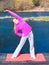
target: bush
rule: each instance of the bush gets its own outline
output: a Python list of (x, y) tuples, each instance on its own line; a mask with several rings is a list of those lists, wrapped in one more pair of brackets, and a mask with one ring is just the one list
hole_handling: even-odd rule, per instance
[(32, 0), (33, 4), (36, 6), (40, 5), (39, 4), (39, 1), (37, 0)]

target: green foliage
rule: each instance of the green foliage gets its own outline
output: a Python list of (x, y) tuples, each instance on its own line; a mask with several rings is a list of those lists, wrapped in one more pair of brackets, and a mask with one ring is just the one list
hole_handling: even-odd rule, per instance
[(38, 0), (32, 0), (33, 4), (36, 6), (40, 5), (39, 4)]

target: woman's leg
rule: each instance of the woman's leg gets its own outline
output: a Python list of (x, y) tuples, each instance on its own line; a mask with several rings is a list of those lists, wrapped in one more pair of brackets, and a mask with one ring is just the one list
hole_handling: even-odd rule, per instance
[(11, 58), (17, 57), (22, 48), (25, 43), (26, 40), (28, 36), (24, 36), (26, 37), (22, 37), (19, 44), (15, 50)]
[(30, 47), (30, 54), (33, 59), (35, 59), (35, 55), (34, 44), (34, 40), (32, 31), (31, 31), (28, 38), (29, 39)]

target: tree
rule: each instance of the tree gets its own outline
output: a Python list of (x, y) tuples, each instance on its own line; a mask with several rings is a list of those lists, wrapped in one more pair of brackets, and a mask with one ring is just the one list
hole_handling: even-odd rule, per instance
[(36, 6), (40, 5), (39, 4), (39, 0), (32, 0), (33, 4)]

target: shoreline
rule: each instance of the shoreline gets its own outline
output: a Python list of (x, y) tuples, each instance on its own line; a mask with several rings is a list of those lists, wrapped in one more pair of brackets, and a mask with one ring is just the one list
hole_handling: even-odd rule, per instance
[(26, 10), (20, 11), (15, 11), (18, 12), (49, 12), (49, 8), (39, 7), (41, 6), (37, 7), (33, 8), (35, 9)]
[[(14, 12), (49, 12), (49, 8), (47, 8), (39, 6), (40, 7), (35, 7), (32, 9), (24, 10), (20, 10)], [(0, 11), (0, 12), (4, 12), (5, 11)], [(11, 11), (12, 11), (12, 10), (11, 9)], [(13, 11), (14, 11), (14, 10), (13, 9)]]
[[(39, 7), (35, 7), (35, 8), (28, 10), (30, 9), (26, 10), (22, 10), (14, 11), (13, 9), (14, 12), (49, 12), (49, 8)], [(4, 12), (5, 11), (0, 11), (0, 12)], [(11, 11), (12, 11), (12, 10), (11, 10)]]

